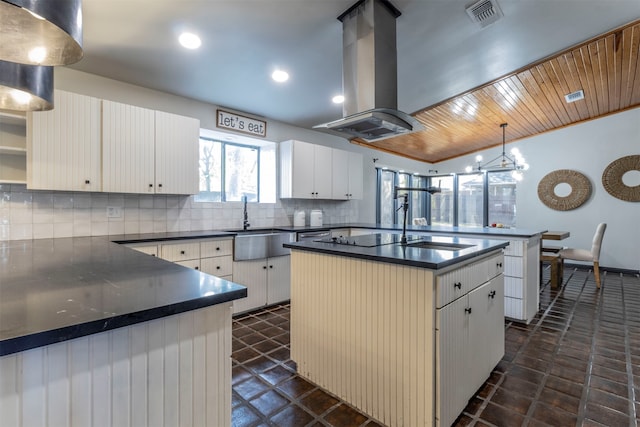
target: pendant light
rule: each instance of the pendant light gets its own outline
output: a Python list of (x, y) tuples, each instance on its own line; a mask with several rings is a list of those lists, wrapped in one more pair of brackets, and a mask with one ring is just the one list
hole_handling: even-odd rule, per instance
[(0, 45), (0, 60), (24, 64), (53, 66), (71, 64), (80, 60), (83, 54), (82, 45), (82, 15), (81, 0), (0, 0), (0, 37), (2, 41)]
[(20, 64), (0, 60), (0, 109), (22, 111), (38, 111), (51, 110), (53, 107), (53, 67), (49, 66), (30, 65)]
[(73, 64), (83, 57), (82, 42), (82, 15), (81, 0), (0, 0), (0, 76), (0, 109), (24, 111), (41, 111), (53, 109), (53, 66)]
[(469, 166), (464, 170), (469, 173), (475, 170), (479, 171), (488, 170), (511, 170), (513, 178), (519, 181), (523, 178), (521, 170), (528, 170), (529, 166), (516, 147), (511, 150), (512, 157), (506, 154), (505, 150), (506, 136), (506, 131), (507, 123), (503, 123), (499, 125), (502, 129), (502, 154), (483, 164), (481, 155), (476, 156), (476, 167)]

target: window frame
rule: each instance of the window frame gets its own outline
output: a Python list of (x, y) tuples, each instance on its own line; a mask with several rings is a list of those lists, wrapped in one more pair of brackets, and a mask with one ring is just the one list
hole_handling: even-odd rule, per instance
[[(256, 200), (252, 203), (260, 203), (261, 199), (261, 184), (260, 180), (261, 174), (261, 151), (262, 147), (258, 145), (246, 144), (229, 141), (225, 141), (221, 139), (200, 134), (199, 141), (203, 140), (221, 144), (220, 155), (221, 155), (220, 164), (220, 200), (213, 203), (237, 202), (237, 200), (228, 201), (227, 198), (226, 177), (227, 167), (226, 162), (227, 146), (232, 146), (244, 148), (256, 151), (256, 160), (257, 164), (256, 177)], [(203, 192), (199, 190), (199, 193), (194, 197), (194, 201), (198, 203), (205, 203), (211, 201), (203, 200), (198, 200), (198, 196)], [(200, 169), (199, 171), (199, 178), (200, 176)]]
[[(480, 228), (489, 226), (489, 196), (490, 184), (489, 182), (491, 173), (505, 172), (501, 170), (487, 171), (467, 173), (457, 173), (433, 175), (409, 174), (412, 181), (414, 177), (426, 178), (427, 185), (435, 187), (439, 178), (446, 177), (453, 177), (453, 210), (452, 214), (453, 222), (451, 226), (459, 227), (459, 192), (460, 176), (473, 175), (482, 175), (482, 181), (482, 220), (481, 224), (468, 227)], [(380, 189), (382, 172), (394, 173), (394, 186), (398, 185), (400, 174), (407, 174), (406, 172), (393, 170), (388, 168), (377, 167), (376, 200), (376, 222), (380, 224), (381, 216), (381, 211), (382, 197)], [(432, 225), (431, 193), (426, 193), (423, 209), (428, 224)], [(413, 206), (411, 206), (412, 198), (408, 197), (410, 205), (407, 220), (407, 224), (412, 223), (413, 215)], [(517, 199), (517, 181), (514, 181), (515, 188), (514, 205)], [(394, 225), (398, 225), (398, 218), (402, 218), (397, 214), (394, 214), (395, 221)], [(514, 212), (514, 227), (517, 220)], [(396, 203), (394, 202), (394, 208), (397, 208)]]

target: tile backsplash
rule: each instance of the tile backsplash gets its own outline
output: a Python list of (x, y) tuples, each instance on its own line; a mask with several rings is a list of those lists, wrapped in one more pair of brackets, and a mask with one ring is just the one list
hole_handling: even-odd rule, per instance
[[(43, 191), (27, 190), (25, 185), (13, 184), (0, 184), (0, 241), (10, 240), (84, 236), (112, 235), (163, 232), (234, 229), (243, 226), (242, 202), (210, 203), (195, 202), (191, 196), (146, 195), (128, 194)], [(249, 222), (252, 228), (292, 225), (294, 211), (301, 209), (307, 210), (307, 225), (309, 220), (309, 210), (322, 209), (324, 224), (352, 222), (358, 222), (358, 203), (354, 201), (307, 200), (283, 199), (275, 203), (248, 203)], [(116, 208), (111, 210), (117, 217), (108, 217), (107, 208)]]

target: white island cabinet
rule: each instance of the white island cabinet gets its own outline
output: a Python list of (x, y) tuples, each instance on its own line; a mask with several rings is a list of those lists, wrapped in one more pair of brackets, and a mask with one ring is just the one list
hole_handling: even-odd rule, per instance
[(386, 426), (450, 426), (480, 385), (485, 381), (504, 354), (504, 309), (503, 255), (501, 249), (489, 249), (480, 255), (435, 269), (389, 262), (389, 257), (414, 261), (420, 258), (412, 247), (399, 252), (388, 245), (375, 248), (355, 248), (317, 243), (292, 243), (291, 343), (291, 357), (296, 362), (299, 374), (333, 393)]

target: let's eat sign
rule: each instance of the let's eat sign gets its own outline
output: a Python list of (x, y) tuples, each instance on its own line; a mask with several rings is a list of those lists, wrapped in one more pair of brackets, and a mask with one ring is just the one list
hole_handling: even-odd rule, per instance
[(224, 128), (253, 135), (264, 137), (266, 136), (266, 121), (259, 120), (243, 116), (223, 110), (217, 109), (217, 128)]

